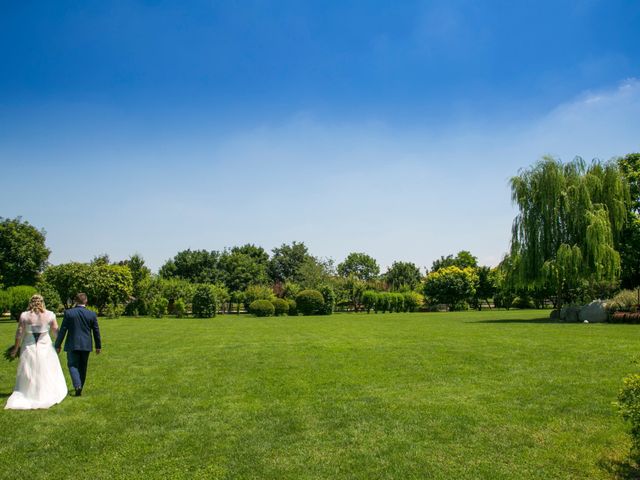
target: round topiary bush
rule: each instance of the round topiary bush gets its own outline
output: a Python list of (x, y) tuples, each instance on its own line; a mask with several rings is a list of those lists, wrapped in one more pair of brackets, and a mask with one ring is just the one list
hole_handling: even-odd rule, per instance
[(275, 315), (278, 316), (286, 314), (289, 312), (289, 303), (284, 299), (280, 298), (276, 298), (270, 302), (274, 305), (275, 313)]
[(256, 300), (251, 303), (249, 307), (249, 311), (253, 314), (258, 317), (266, 317), (274, 315), (275, 311), (274, 305), (271, 301), (267, 300)]
[(16, 320), (20, 318), (21, 313), (27, 310), (31, 296), (37, 293), (37, 291), (34, 287), (28, 286), (15, 286), (7, 289), (7, 292), (9, 300), (9, 309), (12, 318)]
[(296, 297), (297, 311), (305, 315), (312, 315), (321, 313), (325, 304), (323, 294), (316, 290), (302, 290)]
[(211, 285), (201, 285), (196, 288), (192, 302), (192, 309), (194, 317), (205, 318), (210, 318), (216, 315), (218, 304), (218, 300), (215, 292), (215, 288)]

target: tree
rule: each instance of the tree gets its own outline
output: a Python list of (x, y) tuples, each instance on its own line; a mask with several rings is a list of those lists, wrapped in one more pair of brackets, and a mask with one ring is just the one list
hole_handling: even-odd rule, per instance
[(250, 285), (261, 284), (267, 283), (268, 279), (267, 272), (267, 264), (263, 257), (255, 256), (245, 250), (238, 248), (224, 252), (220, 257), (218, 265), (222, 279), (230, 292), (243, 291)]
[(45, 230), (39, 230), (19, 217), (12, 219), (0, 217), (0, 283), (7, 287), (21, 285), (35, 285), (38, 275), (44, 270), (51, 251), (45, 245), (46, 234)]
[(268, 269), (269, 275), (274, 282), (286, 282), (291, 281), (300, 283), (300, 270), (305, 262), (311, 257), (305, 244), (294, 241), (291, 245), (283, 244), (279, 247), (273, 249)]
[(550, 287), (555, 291), (557, 307), (578, 297), (578, 292), (586, 286), (592, 287), (601, 282), (617, 282), (620, 275), (620, 254), (615, 248), (627, 219), (630, 200), (628, 184), (617, 165), (613, 162), (603, 163), (595, 161), (588, 167), (580, 157), (566, 164), (549, 157), (545, 157), (529, 169), (521, 171), (511, 179), (512, 200), (520, 210), (514, 221), (511, 248), (511, 260), (515, 269), (517, 282), (520, 286), (529, 288)]
[(363, 281), (368, 281), (373, 279), (379, 275), (380, 269), (375, 259), (365, 253), (351, 252), (343, 262), (338, 265), (337, 270), (340, 276), (345, 277), (354, 276)]
[(218, 265), (220, 253), (216, 251), (198, 250), (192, 250), (188, 249), (178, 253), (174, 258), (166, 262), (160, 269), (159, 273), (162, 278), (180, 278), (188, 280), (194, 283), (215, 283), (221, 280)]
[(408, 262), (395, 262), (388, 269), (384, 276), (391, 289), (395, 291), (406, 289), (413, 290), (420, 284), (422, 277), (420, 270), (414, 263)]
[(620, 240), (616, 247), (621, 256), (621, 283), (623, 288), (631, 289), (640, 285), (640, 153), (632, 153), (618, 159), (618, 165), (629, 185), (631, 201), (629, 205), (627, 222), (622, 232)]
[(60, 298), (66, 306), (70, 306), (76, 294), (82, 291), (88, 295), (90, 304), (96, 306), (102, 312), (108, 304), (121, 304), (129, 301), (132, 294), (132, 274), (128, 267), (120, 265), (96, 265), (72, 262), (47, 268), (43, 274), (43, 280), (55, 288)]
[(309, 255), (302, 263), (298, 271), (298, 281), (302, 288), (313, 289), (319, 289), (320, 286), (330, 283), (331, 278), (334, 272), (333, 259), (320, 259)]
[[(120, 262), (118, 264), (128, 267), (131, 273), (132, 279), (132, 294), (133, 300), (127, 306), (125, 311), (127, 315), (145, 314), (144, 298), (149, 287), (151, 275), (150, 269), (146, 267), (145, 262), (142, 256), (138, 254), (134, 254), (127, 260)], [(156, 307), (160, 304), (156, 303)]]
[(474, 297), (474, 304), (479, 310), (481, 307), (481, 302), (485, 301), (488, 307), (492, 308), (488, 300), (493, 297), (497, 291), (498, 280), (497, 279), (496, 272), (489, 267), (485, 266), (477, 267), (476, 271), (478, 278), (477, 286)]
[(478, 278), (474, 268), (468, 267), (462, 269), (456, 266), (448, 266), (440, 269), (427, 275), (424, 285), (424, 292), (425, 296), (431, 299), (432, 303), (448, 305), (450, 310), (458, 310), (466, 308), (466, 302), (475, 294)]
[(477, 261), (477, 257), (473, 256), (469, 251), (462, 250), (457, 253), (455, 257), (452, 255), (448, 255), (447, 257), (441, 256), (440, 259), (435, 260), (432, 264), (431, 273), (443, 268), (451, 266), (456, 266), (462, 269), (469, 267), (474, 268), (478, 266)]

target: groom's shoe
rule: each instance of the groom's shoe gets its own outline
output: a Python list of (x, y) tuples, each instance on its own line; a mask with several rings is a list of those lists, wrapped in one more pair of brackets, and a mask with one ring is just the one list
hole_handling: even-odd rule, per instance
[(80, 387), (81, 388), (76, 388), (75, 391), (75, 396), (78, 397), (82, 395), (82, 388)]

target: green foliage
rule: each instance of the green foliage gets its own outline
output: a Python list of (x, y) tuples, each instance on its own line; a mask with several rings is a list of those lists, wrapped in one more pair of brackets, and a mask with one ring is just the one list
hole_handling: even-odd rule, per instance
[(0, 285), (7, 287), (22, 285), (35, 285), (39, 273), (43, 271), (51, 251), (45, 246), (45, 230), (38, 230), (27, 222), (23, 222), (20, 217), (13, 219), (4, 218), (0, 217)]
[(334, 313), (335, 306), (336, 302), (336, 296), (335, 292), (331, 286), (326, 284), (320, 286), (319, 289), (322, 295), (324, 302), (323, 306), (318, 312), (319, 314), (326, 315), (330, 315)]
[(8, 298), (8, 309), (13, 319), (18, 320), (21, 313), (27, 310), (31, 297), (38, 292), (33, 286), (12, 286), (6, 290)]
[(46, 307), (50, 310), (54, 312), (61, 312), (63, 308), (63, 304), (57, 291), (53, 286), (45, 282), (41, 279), (39, 279), (35, 286), (38, 293), (43, 296), (45, 303)]
[(290, 316), (298, 316), (297, 303), (294, 299), (287, 299), (288, 307), (289, 305), (288, 314)]
[(303, 265), (311, 257), (305, 244), (293, 241), (291, 245), (283, 244), (279, 247), (272, 250), (272, 254), (268, 267), (269, 275), (274, 282), (300, 282), (300, 271)]
[(218, 300), (216, 294), (216, 289), (213, 285), (205, 284), (201, 284), (196, 287), (192, 301), (192, 309), (194, 317), (203, 318), (211, 318), (216, 316), (218, 305)]
[(392, 302), (390, 294), (387, 292), (381, 292), (377, 294), (376, 299), (375, 309), (376, 313), (380, 312), (381, 313), (385, 313), (392, 310)]
[(640, 374), (631, 374), (623, 380), (623, 386), (618, 395), (618, 400), (617, 404), (619, 412), (623, 419), (627, 421), (630, 425), (630, 431), (632, 442), (631, 451), (631, 455), (633, 459), (640, 462)]
[(282, 284), (282, 297), (289, 299), (295, 299), (296, 295), (304, 289), (297, 283), (290, 281)]
[(477, 267), (476, 269), (478, 280), (474, 297), (474, 303), (476, 308), (480, 308), (482, 301), (485, 301), (488, 306), (489, 304), (489, 299), (494, 297), (498, 290), (498, 276), (497, 271), (486, 266)]
[(640, 153), (632, 153), (618, 159), (618, 165), (629, 186), (631, 200), (628, 213), (628, 220), (623, 229), (620, 239), (617, 243), (616, 247), (621, 256), (621, 283), (624, 288), (631, 288), (640, 286)]
[(638, 290), (621, 290), (611, 299), (606, 302), (607, 310), (612, 313), (620, 311), (623, 312), (629, 312), (635, 310), (639, 303), (638, 300)]
[(273, 316), (275, 312), (275, 306), (271, 301), (267, 300), (255, 300), (250, 304), (249, 308), (249, 312), (258, 317), (264, 317)]
[(522, 309), (526, 309), (533, 308), (533, 303), (530, 297), (526, 296), (515, 296), (511, 302), (510, 307), (513, 308)]
[(173, 313), (176, 317), (177, 318), (182, 318), (186, 316), (187, 314), (187, 305), (185, 301), (181, 298), (177, 298), (179, 299), (176, 299), (173, 305)]
[(8, 292), (5, 290), (1, 290), (0, 288), (0, 315), (4, 314), (4, 313), (9, 311), (11, 306), (10, 296)]
[(361, 280), (354, 275), (350, 275), (346, 278), (339, 278), (336, 284), (338, 291), (338, 296), (342, 302), (350, 304), (354, 312), (356, 312), (360, 310), (362, 302), (362, 295), (368, 286), (367, 282)]
[(363, 253), (354, 252), (349, 254), (345, 260), (337, 266), (337, 270), (339, 275), (346, 278), (352, 276), (362, 281), (367, 281), (375, 278), (380, 274), (380, 269), (375, 259), (368, 255)]
[(239, 291), (244, 291), (250, 284), (262, 284), (267, 283), (267, 264), (268, 256), (264, 250), (258, 247), (251, 245), (246, 245), (242, 247), (235, 247), (230, 251), (225, 251), (220, 257), (218, 266), (224, 283), (230, 292)]
[(429, 273), (424, 284), (424, 294), (432, 303), (439, 304), (447, 304), (450, 310), (457, 310), (464, 309), (468, 299), (474, 295), (478, 281), (478, 277), (474, 268), (469, 267), (462, 269), (456, 266), (451, 266), (442, 268), (434, 272)]
[(322, 293), (316, 290), (302, 290), (296, 297), (297, 311), (304, 315), (313, 315), (318, 314), (324, 309), (324, 299)]
[(367, 290), (362, 293), (362, 305), (368, 314), (373, 309), (375, 309), (378, 295), (378, 293), (372, 290)]
[(422, 275), (419, 268), (414, 263), (408, 262), (394, 262), (384, 275), (384, 277), (392, 291), (408, 290), (412, 290), (418, 287), (422, 279)]
[(620, 256), (615, 248), (627, 220), (630, 201), (628, 185), (616, 163), (602, 163), (594, 161), (588, 168), (583, 160), (578, 158), (565, 164), (550, 157), (546, 157), (531, 168), (523, 171), (511, 179), (512, 198), (520, 212), (514, 221), (511, 254), (516, 280), (520, 286), (531, 288), (550, 286), (556, 293), (558, 305), (576, 298), (575, 292), (580, 288), (582, 282), (592, 283), (604, 281), (616, 282), (620, 275)]
[(275, 316), (279, 316), (288, 314), (290, 306), (288, 301), (284, 299), (280, 298), (275, 298), (270, 302), (273, 304)]
[(163, 278), (178, 278), (187, 280), (193, 283), (214, 283), (221, 280), (221, 274), (219, 268), (220, 253), (216, 251), (194, 250), (187, 249), (176, 254), (174, 258), (168, 261), (160, 268), (159, 275)]
[(319, 289), (321, 286), (329, 283), (334, 272), (333, 260), (329, 259), (319, 259), (309, 255), (302, 263), (299, 268), (297, 278), (299, 283), (303, 288), (312, 289)]
[(102, 312), (108, 303), (124, 304), (129, 301), (132, 293), (132, 274), (128, 267), (121, 265), (111, 265), (99, 264), (95, 265), (80, 263), (68, 263), (47, 268), (43, 275), (43, 280), (55, 288), (65, 305), (70, 307), (77, 292), (84, 292), (88, 295), (89, 303), (96, 306)]
[(250, 309), (250, 304), (256, 300), (265, 300), (272, 301), (275, 297), (272, 288), (262, 285), (251, 285), (244, 291), (244, 298), (245, 308)]
[(148, 305), (148, 313), (152, 316), (158, 318), (162, 318), (167, 312), (167, 308), (169, 303), (168, 299), (160, 296), (155, 296), (157, 297), (152, 298)]
[(402, 292), (404, 303), (404, 310), (407, 312), (415, 312), (421, 305), (423, 300), (421, 295), (419, 293), (412, 291)]
[(431, 272), (435, 272), (443, 268), (454, 266), (464, 269), (469, 267), (474, 268), (478, 267), (477, 258), (468, 251), (463, 250), (458, 252), (455, 257), (452, 255), (448, 255), (447, 257), (441, 256), (440, 259), (435, 260), (432, 264)]
[[(125, 309), (123, 305), (113, 302), (109, 302), (103, 307), (102, 312), (106, 317), (111, 319), (120, 318), (124, 312)], [(100, 312), (96, 311), (96, 315)]]

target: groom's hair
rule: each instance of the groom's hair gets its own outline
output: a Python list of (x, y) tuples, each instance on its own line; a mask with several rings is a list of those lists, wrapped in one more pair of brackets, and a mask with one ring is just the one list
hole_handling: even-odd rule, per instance
[(84, 293), (77, 293), (75, 297), (75, 303), (78, 304), (83, 305), (87, 304), (88, 298), (87, 300), (87, 295)]

